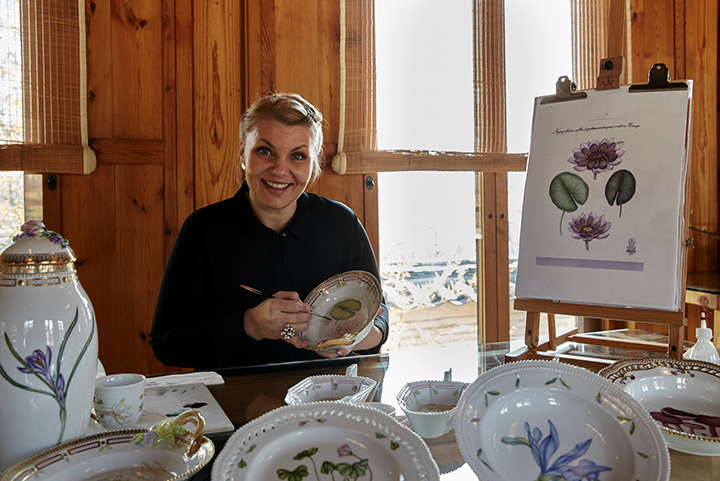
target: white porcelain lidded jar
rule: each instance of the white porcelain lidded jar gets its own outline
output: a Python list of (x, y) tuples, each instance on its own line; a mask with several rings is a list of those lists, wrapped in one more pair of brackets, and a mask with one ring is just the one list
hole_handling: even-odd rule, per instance
[(28, 221), (10, 245), (0, 252), (0, 437), (3, 441), (0, 451), (0, 472), (52, 446), (84, 435), (88, 429), (98, 360), (98, 338), (93, 307), (78, 279), (75, 267), (76, 255), (59, 234), (48, 230), (40, 221)]

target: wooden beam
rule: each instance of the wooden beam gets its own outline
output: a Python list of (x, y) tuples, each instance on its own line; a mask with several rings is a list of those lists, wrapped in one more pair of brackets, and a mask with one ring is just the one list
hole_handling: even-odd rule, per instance
[(163, 140), (109, 139), (90, 139), (90, 147), (96, 152), (99, 164), (122, 164), (126, 165), (139, 164), (149, 165), (152, 164), (163, 164), (165, 156), (165, 144)]
[(367, 151), (359, 152), (341, 152), (335, 155), (332, 160), (332, 166), (334, 171), (339, 174), (360, 174), (370, 172), (416, 171), (460, 171), (493, 172), (526, 171), (527, 154), (445, 152), (400, 150), (386, 151)]
[[(679, 326), (684, 326), (687, 322), (683, 311), (673, 311), (653, 310), (583, 304), (577, 304), (562, 302), (552, 302), (552, 313), (576, 316), (592, 317), (663, 324)], [(548, 304), (552, 301), (517, 298), (514, 302), (515, 309), (531, 312), (549, 312)]]

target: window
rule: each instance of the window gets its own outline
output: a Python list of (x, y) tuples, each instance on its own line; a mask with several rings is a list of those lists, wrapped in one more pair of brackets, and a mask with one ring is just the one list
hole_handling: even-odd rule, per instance
[[(22, 86), (21, 49), (21, 38), (19, 2), (3, 0), (2, 14), (0, 14), (0, 138), (19, 143), (24, 136), (23, 119)], [(21, 226), (25, 219), (42, 219), (42, 199), (37, 176), (26, 176), (20, 171), (0, 172), (0, 248), (11, 242), (12, 236), (19, 232)], [(32, 198), (26, 200), (26, 194)]]
[[(588, 72), (595, 72), (597, 63), (607, 51), (616, 51), (607, 45), (608, 18), (621, 19), (609, 25), (616, 32), (623, 27), (621, 2), (602, 0), (588, 4), (574, 0), (539, 2), (516, 0), (496, 1), (406, 2), (402, 1), (346, 0), (342, 2), (341, 71), (341, 123), (338, 153), (333, 160), (333, 169), (338, 173), (381, 172), (379, 191), (383, 190), (382, 180), (402, 175), (396, 172), (427, 171), (475, 172), (475, 214), (478, 245), (477, 266), (477, 297), (482, 299), (478, 322), (480, 342), (506, 340), (509, 334), (510, 302), (512, 295), (513, 264), (508, 257), (517, 253), (518, 227), (523, 185), (523, 174), (528, 146), (533, 97), (554, 92), (557, 78), (568, 74), (582, 89), (590, 86)], [(437, 112), (456, 91), (450, 82), (431, 84), (435, 74), (450, 73), (444, 78), (462, 83), (463, 64), (443, 68), (442, 64), (466, 46), (457, 36), (469, 22), (473, 52), (472, 102), (454, 103), (456, 109), (449, 115)], [(399, 85), (389, 96), (384, 91), (380, 63), (388, 48), (380, 43), (389, 38), (399, 44), (409, 43), (421, 47), (416, 63), (432, 58), (437, 64), (413, 72), (414, 65), (406, 63), (413, 55), (396, 53), (390, 63), (403, 66), (391, 75), (388, 85)], [(460, 142), (445, 144), (438, 134), (438, 124), (452, 122), (458, 134), (469, 124), (461, 121), (463, 108), (473, 105), (473, 149), (462, 147)], [(420, 140), (408, 143), (405, 137), (385, 137), (399, 126), (412, 133), (422, 132)], [(388, 121), (385, 108), (407, 98), (412, 101), (399, 110), (403, 115)], [(444, 20), (443, 13), (456, 9), (466, 12), (456, 16), (451, 23), (453, 28), (438, 35)], [(520, 55), (506, 61), (506, 38), (530, 41), (525, 47), (509, 46), (507, 55)], [(524, 335), (523, 313), (515, 313), (517, 326), (515, 338), (521, 340)], [(509, 111), (513, 104), (523, 104), (526, 111), (519, 117)], [(384, 28), (382, 15), (390, 15), (386, 37), (375, 34)], [(394, 270), (407, 277), (408, 256), (400, 256), (404, 266)], [(513, 208), (512, 230), (508, 236), (507, 208)], [(430, 81), (420, 93), (412, 93), (412, 86)], [(413, 172), (411, 183), (419, 184), (424, 173)], [(531, 48), (542, 41), (548, 41), (538, 54)], [(430, 179), (439, 180), (445, 173), (432, 172)], [(441, 47), (444, 38), (454, 39), (450, 46)], [(422, 18), (421, 12), (430, 12), (430, 24)], [(432, 193), (439, 202), (444, 196), (433, 188)], [(432, 99), (431, 93), (441, 91), (441, 100)], [(414, 41), (408, 41), (414, 32), (422, 32)], [(562, 68), (550, 60), (563, 59)], [(515, 60), (530, 52), (520, 65)], [(530, 60), (545, 59), (536, 67)], [(455, 214), (455, 209), (446, 207), (445, 212)], [(612, 2), (615, 16), (608, 15)], [(543, 84), (542, 73), (551, 80)], [(410, 78), (401, 75), (413, 71)]]
[[(477, 343), (477, 278), (475, 208), (475, 172), (412, 172), (380, 172), (379, 185), (380, 266), (384, 290), (387, 296), (393, 328), (386, 349), (397, 350), (426, 345), (444, 345), (459, 342)], [(474, 147), (473, 54), (472, 3), (465, 0), (438, 2), (434, 0), (396, 0), (375, 3), (376, 62), (377, 74), (377, 148), (381, 150), (430, 150), (472, 152)]]
[(0, 102), (0, 170), (36, 173), (91, 173), (96, 165), (94, 153), (88, 146), (86, 119), (85, 50), (84, 10), (79, 8), (78, 2), (44, 2), (37, 0), (0, 0)]
[[(559, 77), (565, 75), (572, 78), (571, 0), (546, 0), (542, 2), (527, 0), (505, 0), (506, 76), (508, 128), (507, 132), (508, 150), (512, 152), (525, 152), (529, 149), (534, 97), (553, 94)], [(510, 286), (510, 299), (514, 299), (514, 277), (518, 254), (525, 172), (509, 172), (508, 177), (508, 219)], [(513, 341), (524, 342), (526, 312), (510, 309), (510, 336)], [(577, 327), (577, 318), (573, 316), (563, 316), (557, 315), (556, 326), (558, 332), (571, 327)], [(547, 324), (542, 321), (540, 336), (547, 335)]]

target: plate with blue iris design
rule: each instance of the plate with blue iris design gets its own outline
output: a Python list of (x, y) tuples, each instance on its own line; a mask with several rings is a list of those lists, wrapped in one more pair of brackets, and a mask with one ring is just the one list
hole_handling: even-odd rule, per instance
[(643, 407), (634, 399), (619, 388), (593, 372), (572, 365), (549, 361), (518, 361), (500, 366), (483, 373), (463, 394), (459, 402), (455, 422), (456, 436), (461, 453), (479, 479), (493, 481), (537, 480), (542, 481), (668, 481), (670, 473), (670, 459), (665, 441), (658, 427)]

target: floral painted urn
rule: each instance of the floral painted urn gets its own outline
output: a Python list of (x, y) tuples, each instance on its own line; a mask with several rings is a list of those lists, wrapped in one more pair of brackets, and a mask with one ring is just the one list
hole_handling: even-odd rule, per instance
[(37, 221), (28, 221), (22, 226), (22, 230), (0, 254), (0, 437), (2, 444), (0, 451), (0, 472), (52, 446), (84, 435), (88, 429), (98, 360), (98, 338), (93, 307), (78, 278), (74, 263), (77, 258), (66, 240)]

